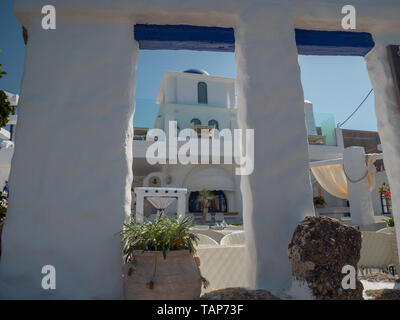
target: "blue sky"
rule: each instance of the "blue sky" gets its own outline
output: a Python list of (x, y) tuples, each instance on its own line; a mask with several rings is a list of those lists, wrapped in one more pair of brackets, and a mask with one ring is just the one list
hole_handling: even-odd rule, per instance
[[(372, 87), (368, 75), (363, 57), (334, 57), (300, 56), (299, 61), (301, 72), (301, 77), (305, 99), (311, 100), (314, 105), (314, 112), (333, 114), (336, 123), (343, 121), (360, 103)], [(139, 126), (152, 127), (157, 113), (157, 108), (154, 102), (158, 92), (164, 71), (182, 71), (189, 68), (199, 68), (207, 70), (211, 75), (229, 77), (236, 77), (236, 71), (233, 53), (227, 53), (161, 50), (157, 51), (144, 50), (139, 53), (139, 64), (137, 72), (137, 85), (136, 89), (137, 107), (135, 112), (134, 125)], [(0, 55), (0, 63), (2, 67), (8, 74), (0, 80), (0, 89), (15, 93), (19, 93), (20, 82), (22, 77), (25, 51), (25, 47), (23, 42), (21, 26), (12, 13), (13, 0), (0, 0), (0, 47), (3, 51)], [(377, 131), (373, 93), (361, 108), (342, 128)]]

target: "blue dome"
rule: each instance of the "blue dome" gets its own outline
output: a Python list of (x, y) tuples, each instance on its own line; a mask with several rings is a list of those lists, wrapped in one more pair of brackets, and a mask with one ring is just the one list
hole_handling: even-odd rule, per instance
[(205, 70), (192, 68), (192, 69), (185, 70), (184, 73), (188, 73), (197, 74), (209, 75), (210, 74), (206, 71)]

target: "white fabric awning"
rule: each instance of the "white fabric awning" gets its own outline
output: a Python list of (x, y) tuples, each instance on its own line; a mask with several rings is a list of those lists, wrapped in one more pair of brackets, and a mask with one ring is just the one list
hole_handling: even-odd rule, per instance
[[(334, 196), (338, 198), (345, 199), (349, 199), (348, 188), (348, 178), (344, 170), (343, 163), (343, 159), (332, 159), (334, 160), (322, 161), (310, 165), (311, 170), (314, 176), (320, 185), (329, 193)], [(366, 154), (366, 167), (367, 169), (366, 176), (369, 186), (370, 193), (374, 190), (375, 182), (375, 178), (376, 168), (374, 164), (380, 155), (378, 154)]]
[(195, 191), (199, 191), (205, 188), (209, 190), (217, 190), (234, 191), (234, 183), (232, 178), (224, 169), (216, 168), (209, 168), (197, 171), (196, 171), (188, 176), (185, 180), (185, 187), (191, 192)]
[(146, 198), (156, 209), (160, 209), (164, 210), (165, 209), (175, 201), (177, 199), (173, 197), (146, 197)]

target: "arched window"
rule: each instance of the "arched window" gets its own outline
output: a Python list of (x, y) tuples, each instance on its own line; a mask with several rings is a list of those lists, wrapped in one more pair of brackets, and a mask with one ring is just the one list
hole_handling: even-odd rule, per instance
[(201, 121), (199, 119), (195, 118), (194, 118), (189, 122), (192, 124), (196, 126), (200, 126), (201, 125)]
[[(209, 202), (209, 212), (228, 212), (228, 206), (227, 199), (225, 194), (222, 190), (218, 190), (216, 191), (212, 191), (211, 190), (212, 198)], [(189, 211), (192, 212), (203, 212), (203, 204), (200, 200), (199, 197), (199, 193), (198, 191), (196, 192), (191, 192), (189, 198)]]
[(208, 123), (209, 126), (214, 126), (215, 128), (215, 129), (219, 130), (219, 126), (218, 121), (217, 121), (213, 119), (214, 120), (209, 120)]
[(204, 82), (198, 82), (198, 103), (201, 104), (206, 104), (208, 103), (207, 94), (207, 84)]

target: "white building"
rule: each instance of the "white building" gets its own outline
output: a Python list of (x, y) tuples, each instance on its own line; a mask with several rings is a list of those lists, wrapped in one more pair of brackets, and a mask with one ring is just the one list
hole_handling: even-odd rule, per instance
[[(198, 199), (199, 190), (205, 188), (212, 192), (214, 200), (210, 201), (209, 218), (211, 223), (215, 221), (215, 216), (228, 222), (242, 222), (242, 195), (240, 189), (241, 176), (234, 173), (237, 166), (232, 159), (232, 164), (223, 164), (224, 148), (220, 149), (220, 164), (201, 164), (201, 157), (204, 150), (200, 148), (198, 156), (199, 164), (173, 164), (169, 157), (166, 164), (150, 164), (146, 156), (147, 149), (155, 142), (148, 128), (136, 128), (134, 129), (133, 150), (133, 159), (132, 212), (135, 212), (136, 198), (133, 191), (135, 187), (184, 188), (188, 190), (185, 203), (186, 215), (197, 217), (202, 216), (202, 203)], [(153, 128), (163, 130), (168, 141), (169, 133), (169, 121), (176, 121), (178, 135), (182, 130), (190, 128), (196, 131), (201, 140), (208, 140), (218, 138), (218, 132), (225, 129), (233, 130), (237, 128), (237, 107), (235, 79), (209, 75), (206, 71), (198, 69), (190, 69), (183, 72), (165, 72), (157, 97), (159, 109)], [(312, 102), (305, 99), (304, 106), (305, 116), (308, 138), (309, 162), (342, 158), (344, 147), (342, 129), (336, 128), (333, 115), (315, 113)], [(311, 173), (311, 180), (313, 188), (313, 197), (322, 196), (326, 202), (325, 207), (315, 209), (318, 213), (331, 215), (337, 217), (349, 212), (347, 201), (333, 196), (323, 189)], [(9, 175), (14, 148), (13, 142), (7, 141), (11, 135), (5, 128), (1, 129), (3, 141), (0, 147), (0, 189), (4, 187)], [(372, 197), (375, 215), (381, 215), (382, 211), (379, 195), (377, 189), (382, 182), (387, 180), (385, 172), (378, 172), (377, 183)], [(150, 202), (145, 200), (143, 214), (148, 217), (156, 213), (156, 209)], [(166, 210), (167, 214), (177, 213), (178, 202), (174, 201)], [(18, 95), (7, 94), (12, 105), (17, 107)], [(9, 125), (16, 125), (17, 116), (10, 116)], [(208, 133), (201, 137), (201, 129)], [(178, 141), (178, 147), (184, 143)]]
[[(218, 138), (214, 130), (233, 129), (238, 128), (237, 119), (237, 105), (235, 89), (235, 79), (209, 75), (206, 71), (198, 69), (190, 69), (183, 72), (165, 72), (157, 98), (159, 109), (154, 128), (161, 129), (165, 132), (168, 140), (170, 121), (177, 121), (177, 133), (188, 128), (194, 129), (200, 135), (201, 129), (211, 133), (201, 139)], [(135, 128), (133, 169), (134, 177), (134, 187), (149, 187), (184, 188), (188, 190), (186, 211), (188, 215), (200, 216), (202, 211), (202, 203), (197, 198), (199, 191), (204, 188), (213, 192), (214, 196), (210, 209), (211, 214), (222, 213), (227, 221), (242, 222), (242, 196), (240, 190), (240, 176), (235, 175), (235, 164), (170, 164), (159, 165), (149, 164), (146, 158), (147, 148), (153, 143), (153, 139), (146, 139), (147, 128)], [(312, 102), (305, 100), (305, 118), (308, 132), (309, 152), (309, 161), (314, 161), (341, 158), (344, 150), (341, 129), (335, 127), (335, 122), (332, 115), (321, 115), (314, 112)], [(323, 195), (329, 207), (338, 208), (342, 213), (347, 202), (334, 197), (319, 187), (312, 178), (314, 196)], [(145, 216), (156, 213), (156, 209), (147, 200), (144, 206)], [(176, 212), (176, 203), (173, 203), (166, 212), (171, 213)], [(221, 148), (221, 163), (225, 150)]]
[[(235, 87), (235, 79), (211, 76), (205, 71), (197, 69), (190, 69), (183, 72), (165, 72), (157, 98), (159, 109), (154, 128), (163, 130), (166, 134), (166, 139), (169, 139), (169, 121), (176, 121), (178, 134), (185, 129), (191, 128), (197, 133), (199, 138), (207, 143), (218, 137), (218, 131), (237, 128), (236, 113), (237, 109)], [(205, 153), (204, 149), (200, 149), (198, 154), (199, 164), (182, 164), (178, 162), (174, 165), (169, 157), (166, 164), (149, 164), (146, 158), (146, 152), (153, 139), (141, 140), (146, 131), (141, 128), (135, 129), (133, 170), (134, 178), (134, 187), (142, 186), (147, 187), (169, 187), (184, 188), (188, 189), (186, 212), (195, 216), (200, 216), (202, 211), (202, 203), (198, 199), (199, 191), (205, 188), (212, 192), (214, 198), (210, 203), (209, 211), (212, 217), (217, 213), (219, 217), (223, 215), (227, 221), (242, 221), (242, 204), (240, 188), (240, 176), (235, 175), (236, 166), (234, 161), (230, 164), (223, 164), (224, 151), (221, 147), (221, 164), (202, 164), (201, 158)], [(155, 210), (148, 201), (145, 205), (145, 215), (154, 214)], [(176, 203), (170, 206), (166, 212), (176, 212)], [(178, 147), (184, 143), (178, 142)]]

